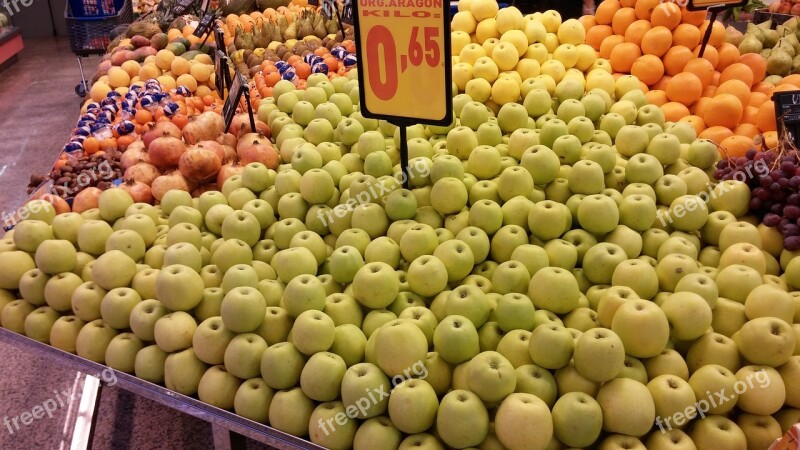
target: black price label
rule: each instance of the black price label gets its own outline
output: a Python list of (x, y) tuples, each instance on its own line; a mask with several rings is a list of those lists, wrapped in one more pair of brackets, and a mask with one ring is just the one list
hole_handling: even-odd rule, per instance
[(225, 55), (227, 55), (227, 49), (225, 48), (224, 33), (223, 29), (218, 22), (214, 22), (214, 31), (215, 43), (217, 50), (222, 52)]
[(177, 0), (174, 5), (172, 11), (174, 15), (179, 16), (185, 14), (189, 7), (192, 6), (195, 0)]
[(800, 91), (784, 91), (773, 94), (773, 99), (775, 103), (776, 114), (776, 118), (783, 121), (786, 124), (800, 124)]
[(193, 34), (197, 37), (201, 37), (208, 32), (214, 20), (214, 14), (206, 14), (201, 20), (198, 25)]
[(311, 6), (319, 6), (319, 0), (308, 0), (308, 4)]
[(215, 70), (216, 78), (215, 83), (219, 97), (224, 97), (225, 88), (231, 86), (230, 74), (228, 66), (228, 59), (224, 52), (217, 49), (215, 61)]
[(340, 18), (340, 22), (343, 23), (353, 25), (354, 23), (354, 13), (353, 9), (352, 0), (343, 0), (343, 6)]
[(229, 94), (223, 107), (223, 115), (225, 122), (225, 130), (229, 128), (235, 114), (237, 107), (242, 96), (245, 96), (246, 101), (249, 103), (249, 87), (246, 79), (242, 73), (237, 70), (234, 75), (232, 82), (229, 88), (228, 94)]

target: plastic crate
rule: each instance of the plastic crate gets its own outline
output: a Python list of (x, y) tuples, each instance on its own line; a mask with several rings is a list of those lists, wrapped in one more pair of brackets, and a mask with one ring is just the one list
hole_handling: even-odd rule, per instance
[(106, 17), (76, 17), (72, 12), (68, 3), (65, 10), (66, 24), (72, 52), (79, 56), (87, 56), (93, 54), (104, 54), (113, 37), (112, 33), (118, 26), (131, 23), (134, 19), (130, 0), (125, 0), (117, 14)]
[(789, 14), (774, 13), (765, 8), (766, 9), (758, 9), (754, 11), (753, 23), (761, 23), (771, 19), (772, 23), (772, 29), (776, 29), (777, 25), (780, 25), (796, 16)]
[(123, 9), (125, 0), (69, 0), (68, 3), (73, 17), (83, 17), (87, 18), (92, 17), (103, 17), (114, 16)]

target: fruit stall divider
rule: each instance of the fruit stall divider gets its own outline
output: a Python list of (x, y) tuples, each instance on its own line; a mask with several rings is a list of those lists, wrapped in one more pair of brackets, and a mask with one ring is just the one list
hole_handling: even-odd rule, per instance
[[(127, 391), (175, 410), (210, 423), (212, 427), (214, 436), (213, 449), (218, 450), (233, 450), (245, 448), (245, 437), (268, 445), (279, 450), (324, 450), (324, 448), (301, 438), (282, 432), (266, 425), (249, 420), (234, 413), (214, 407), (194, 398), (186, 396), (128, 374), (114, 370), (117, 381), (115, 385)], [(48, 361), (54, 366), (69, 368), (96, 379), (97, 390), (83, 393), (96, 398), (90, 398), (94, 403), (94, 411), (90, 412), (91, 428), (95, 425), (99, 402), (95, 401), (99, 396), (102, 385), (94, 375), (112, 369), (102, 364), (97, 363), (18, 334), (0, 327), (0, 341), (13, 346), (31, 355)]]

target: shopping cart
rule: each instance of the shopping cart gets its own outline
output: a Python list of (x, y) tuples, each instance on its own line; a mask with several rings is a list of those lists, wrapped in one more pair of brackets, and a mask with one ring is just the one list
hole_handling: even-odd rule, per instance
[(113, 38), (125, 30), (124, 25), (133, 22), (133, 14), (131, 0), (68, 0), (65, 9), (65, 18), (72, 52), (76, 55), (81, 75), (81, 82), (75, 87), (75, 91), (78, 96), (84, 97), (89, 89), (89, 83), (86, 79), (82, 66), (81, 58), (94, 54), (99, 55), (105, 54), (108, 46)]

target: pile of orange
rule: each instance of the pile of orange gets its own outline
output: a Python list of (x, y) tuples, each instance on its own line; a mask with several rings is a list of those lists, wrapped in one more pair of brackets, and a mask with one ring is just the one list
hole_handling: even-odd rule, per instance
[[(774, 103), (770, 100), (772, 92), (799, 88), (800, 76), (789, 76), (776, 86), (764, 81), (766, 74), (766, 60), (759, 54), (740, 54), (737, 47), (724, 41), (724, 27), (720, 22), (708, 23), (705, 11), (692, 12), (674, 3), (661, 0), (604, 0), (598, 6), (595, 16), (583, 16), (581, 21), (587, 29), (586, 42), (598, 52), (600, 57), (608, 60), (615, 75), (632, 74), (650, 89), (646, 94), (649, 101), (661, 107), (668, 121), (688, 122), (694, 126), (700, 138), (711, 139), (720, 145), (724, 153), (730, 156), (739, 156), (754, 146), (754, 137), (762, 133), (768, 145), (777, 143)], [(702, 37), (710, 25), (712, 27), (710, 39), (703, 55), (699, 57)]]

